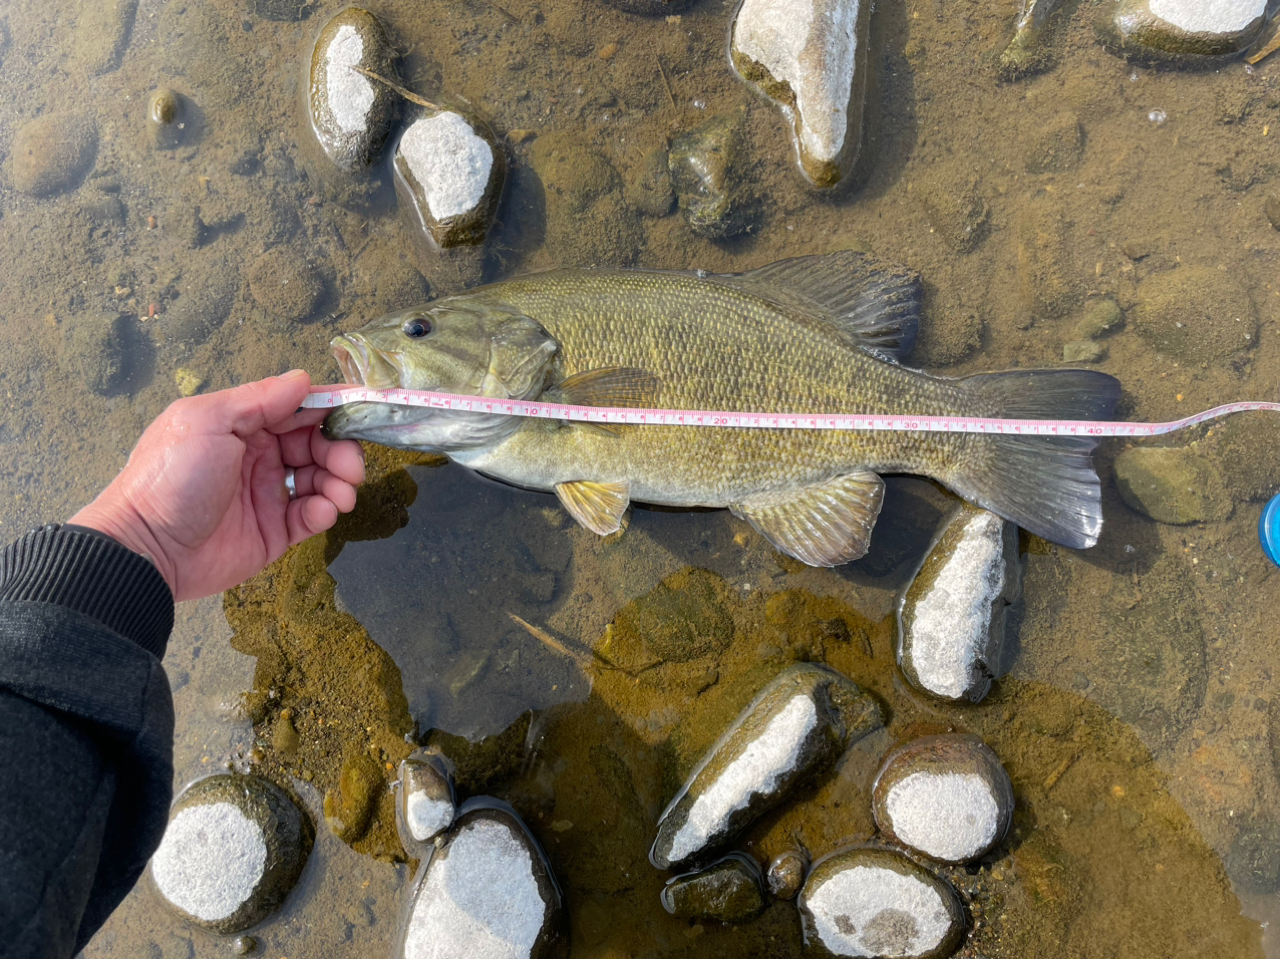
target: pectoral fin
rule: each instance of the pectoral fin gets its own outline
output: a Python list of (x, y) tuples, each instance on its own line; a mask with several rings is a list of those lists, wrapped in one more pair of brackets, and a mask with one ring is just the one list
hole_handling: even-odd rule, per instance
[(656, 375), (644, 369), (627, 367), (606, 367), (573, 374), (543, 393), (548, 400), (567, 404), (602, 407), (643, 407), (655, 401), (660, 380)]
[(574, 481), (556, 484), (555, 491), (562, 505), (580, 524), (601, 536), (607, 536), (621, 528), (624, 514), (629, 504), (629, 483), (599, 483), (588, 481)]
[(812, 566), (831, 567), (861, 558), (867, 552), (871, 533), (883, 502), (884, 482), (873, 472), (858, 472), (837, 477), (820, 484), (800, 489), (758, 494), (731, 506), (733, 514), (747, 520), (779, 550)]

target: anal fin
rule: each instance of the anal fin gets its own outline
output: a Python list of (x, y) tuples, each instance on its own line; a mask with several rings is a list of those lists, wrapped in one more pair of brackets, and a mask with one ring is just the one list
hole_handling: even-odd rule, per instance
[(589, 481), (573, 481), (555, 485), (555, 491), (562, 505), (580, 524), (601, 536), (610, 535), (621, 528), (624, 515), (629, 504), (629, 483), (600, 483)]
[(818, 484), (796, 490), (782, 490), (754, 495), (730, 507), (735, 516), (745, 519), (779, 550), (812, 566), (831, 567), (861, 558), (867, 552), (871, 534), (883, 501), (884, 483), (876, 473), (863, 471), (839, 476)]

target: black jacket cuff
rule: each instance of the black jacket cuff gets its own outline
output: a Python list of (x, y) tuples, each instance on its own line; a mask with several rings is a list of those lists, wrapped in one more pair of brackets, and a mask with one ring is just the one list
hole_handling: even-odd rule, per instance
[(161, 659), (174, 624), (174, 598), (163, 577), (151, 562), (98, 530), (72, 525), (49, 525), (33, 531), (6, 547), (0, 557), (0, 601), (43, 602), (62, 606), (84, 613)]

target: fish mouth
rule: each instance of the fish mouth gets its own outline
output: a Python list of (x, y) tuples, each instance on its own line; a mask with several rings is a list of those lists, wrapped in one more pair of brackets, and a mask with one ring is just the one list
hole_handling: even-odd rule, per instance
[(337, 336), (331, 342), (330, 347), (346, 383), (378, 389), (394, 388), (402, 385), (402, 369), (397, 356), (389, 356), (370, 346), (357, 333)]

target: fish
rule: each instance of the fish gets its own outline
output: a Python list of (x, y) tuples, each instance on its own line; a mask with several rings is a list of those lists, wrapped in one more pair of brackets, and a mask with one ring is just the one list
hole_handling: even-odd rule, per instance
[[(517, 276), (383, 317), (331, 340), (331, 350), (347, 383), (587, 405), (743, 412), (1097, 419), (1109, 416), (1120, 394), (1119, 381), (1101, 371), (1074, 369), (1014, 370), (943, 379), (901, 364), (917, 339), (923, 296), (919, 273), (859, 252), (794, 257), (739, 274), (631, 269), (562, 269)], [(443, 454), (458, 464), (516, 486), (554, 493), (576, 521), (603, 537), (621, 529), (631, 502), (671, 507), (725, 507), (759, 531), (778, 550), (811, 566), (834, 567), (865, 556), (885, 492), (881, 474), (918, 474), (1050, 541), (1075, 549), (1095, 545), (1102, 527), (1100, 483), (1092, 461), (1094, 438), (972, 434), (595, 424), (363, 402), (338, 407), (325, 419), (325, 435)]]

